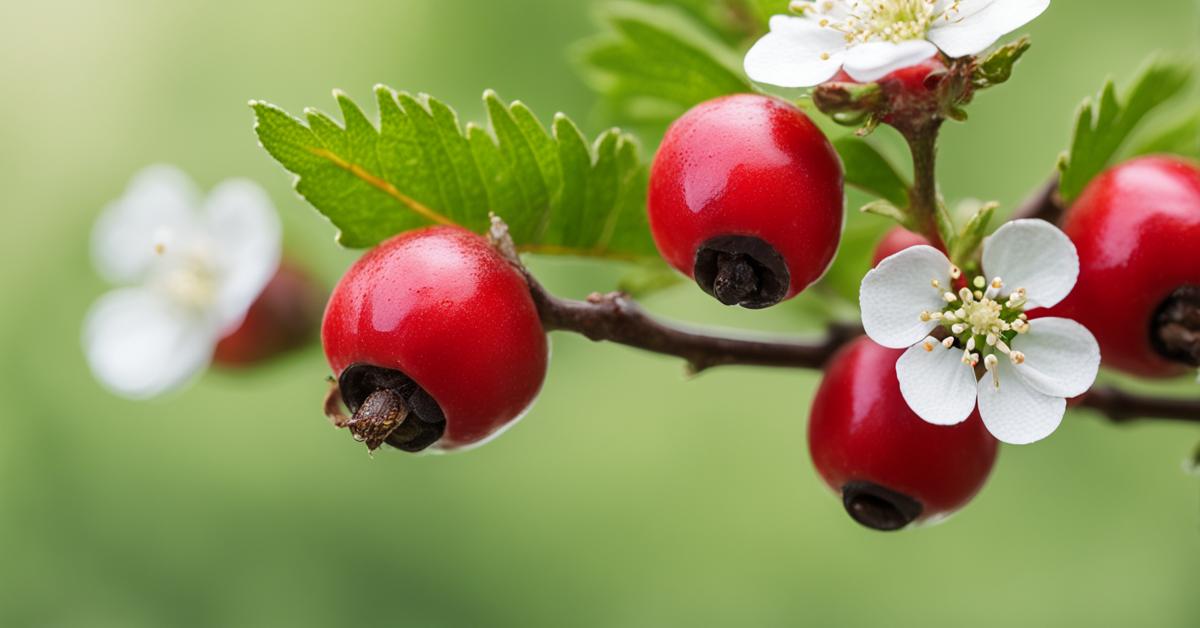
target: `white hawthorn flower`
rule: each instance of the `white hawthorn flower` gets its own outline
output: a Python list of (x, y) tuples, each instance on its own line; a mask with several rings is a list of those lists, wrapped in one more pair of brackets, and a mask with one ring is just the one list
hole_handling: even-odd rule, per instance
[(123, 197), (106, 207), (95, 225), (91, 241), (94, 264), (104, 277), (121, 286), (95, 302), (84, 322), (83, 340), (86, 356), (95, 376), (114, 392), (130, 398), (148, 398), (180, 386), (208, 367), (219, 338), (235, 330), (277, 269), (281, 253), (281, 226), (268, 196), (254, 183), (240, 179), (223, 182), (204, 200), (186, 175), (169, 166), (153, 166), (136, 175)]
[(952, 59), (977, 54), (996, 43), (1001, 37), (1033, 20), (1048, 8), (1050, 0), (793, 0), (791, 10), (800, 16), (777, 15), (770, 19), (770, 31), (751, 48), (745, 59), (745, 70), (754, 81), (785, 87), (809, 87), (828, 81), (842, 68), (854, 79), (861, 82), (875, 81), (894, 71), (917, 64), (941, 51)]
[[(860, 295), (863, 323), (869, 338), (889, 348), (909, 348), (897, 361), (896, 369), (902, 394), (913, 411), (928, 423), (951, 426), (967, 419), (977, 405), (985, 425), (999, 441), (1024, 445), (1048, 437), (1061, 423), (1067, 399), (1085, 393), (1095, 381), (1100, 361), (1099, 347), (1093, 335), (1079, 323), (1065, 318), (1029, 318), (1025, 310), (1053, 306), (1066, 297), (1074, 286), (1080, 269), (1076, 249), (1064, 233), (1045, 221), (1025, 219), (1006, 223), (983, 243), (982, 275), (956, 291), (954, 285), (963, 275), (939, 250), (929, 246), (914, 246), (885, 259), (863, 279)], [(929, 334), (939, 326), (945, 330), (945, 340), (938, 340)], [(984, 375), (976, 380), (979, 365)]]

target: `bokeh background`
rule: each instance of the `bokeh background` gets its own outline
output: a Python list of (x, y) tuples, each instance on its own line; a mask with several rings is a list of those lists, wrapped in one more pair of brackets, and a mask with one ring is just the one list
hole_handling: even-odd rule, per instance
[[(157, 161), (178, 164), (208, 187), (228, 176), (249, 176), (268, 188), (286, 223), (288, 250), (331, 284), (355, 256), (334, 246), (332, 228), (292, 193), (289, 177), (256, 146), (247, 99), (263, 98), (296, 112), (310, 105), (332, 110), (331, 87), (368, 101), (374, 83), (435, 94), (477, 120), (484, 87), (527, 102), (546, 120), (557, 109), (574, 114), (592, 133), (609, 124), (565, 51), (598, 28), (588, 2), (555, 0), (456, 1), (6, 0), (0, 20), (0, 252), (0, 626), (234, 626), (1069, 625), (1200, 626), (1200, 481), (1180, 469), (1200, 438), (1196, 428), (1155, 422), (1116, 428), (1087, 413), (1072, 414), (1048, 442), (1004, 450), (990, 484), (971, 507), (943, 525), (890, 536), (853, 525), (816, 476), (805, 453), (805, 417), (818, 374), (731, 367), (688, 381), (677, 361), (556, 334), (551, 374), (539, 403), (520, 425), (486, 448), (457, 456), (415, 457), (388, 451), (372, 459), (319, 413), (326, 369), (317, 347), (255, 371), (209, 373), (187, 391), (145, 404), (114, 399), (92, 380), (81, 357), (79, 331), (84, 311), (106, 288), (91, 270), (86, 245), (92, 219), (140, 167)], [(1036, 41), (1011, 85), (979, 97), (969, 125), (952, 125), (946, 133), (942, 177), (947, 195), (996, 198), (1010, 207), (1046, 176), (1067, 140), (1073, 109), (1109, 75), (1128, 76), (1151, 49), (1197, 50), (1196, 5), (1187, 0), (1060, 0), (1029, 29)], [(684, 284), (647, 299), (653, 311), (698, 322), (775, 331), (804, 331), (806, 304), (762, 312), (725, 311)], [(533, 261), (552, 289), (573, 297), (613, 286), (621, 270), (577, 261)]]

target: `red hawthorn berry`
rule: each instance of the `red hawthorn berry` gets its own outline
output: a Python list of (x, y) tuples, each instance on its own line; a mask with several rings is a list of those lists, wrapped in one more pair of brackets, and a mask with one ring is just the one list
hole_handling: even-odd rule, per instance
[(517, 420), (534, 401), (547, 374), (548, 341), (524, 277), (481, 236), (457, 227), (431, 227), (396, 236), (371, 250), (350, 268), (335, 289), (326, 310), (322, 332), (325, 353), (338, 381), (341, 397), (354, 416), (346, 426), (372, 450), (386, 443), (407, 451), (419, 451), (431, 446), (445, 451), (480, 444)]
[(241, 324), (218, 342), (213, 361), (223, 367), (241, 367), (252, 366), (303, 346), (317, 336), (326, 292), (309, 274), (298, 266), (285, 260), (250, 308)]
[[(882, 91), (885, 107), (882, 119), (884, 123), (895, 125), (897, 121), (891, 112), (904, 112), (905, 119), (923, 119), (938, 113), (941, 107), (938, 90), (949, 69), (939, 53), (917, 64), (897, 70), (876, 81)], [(849, 83), (859, 83), (842, 70), (835, 76), (832, 82)]]
[(670, 127), (652, 167), (648, 205), (649, 221), (657, 245), (665, 260), (723, 303), (757, 309), (768, 307), (798, 294), (822, 276), (836, 254), (844, 219), (844, 190), (841, 163), (829, 141), (804, 113), (785, 101), (760, 95), (742, 94), (714, 99), (694, 107)]
[(1194, 163), (1166, 155), (1138, 158), (1109, 169), (1093, 180), (1065, 215), (1064, 230), (1076, 245), (1080, 259), (1080, 275), (1073, 292), (1053, 311), (1053, 315), (1071, 318), (1086, 326), (1098, 340), (1105, 365), (1142, 377), (1172, 377), (1200, 364), (1200, 168)]
[(914, 246), (925, 245), (932, 246), (929, 240), (923, 236), (901, 227), (897, 226), (890, 229), (883, 237), (877, 245), (873, 254), (872, 267), (878, 266), (881, 261), (901, 251)]
[(982, 488), (993, 467), (997, 453), (997, 442), (987, 431), (976, 411), (967, 421), (951, 427), (932, 425), (919, 418), (903, 400), (894, 366), (903, 350), (887, 349), (863, 336), (841, 350), (826, 367), (824, 379), (814, 399), (808, 426), (809, 449), (814, 465), (827, 484), (841, 496), (847, 512), (860, 524), (881, 531), (899, 530), (912, 523), (939, 520), (964, 507)]

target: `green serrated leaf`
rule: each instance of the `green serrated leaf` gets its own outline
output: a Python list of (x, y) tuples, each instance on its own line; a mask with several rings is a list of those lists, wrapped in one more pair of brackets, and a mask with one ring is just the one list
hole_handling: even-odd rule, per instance
[(841, 157), (846, 175), (846, 183), (885, 200), (896, 208), (906, 208), (909, 204), (909, 185), (904, 178), (886, 158), (870, 143), (858, 137), (846, 136), (833, 141), (834, 146)]
[(696, 104), (722, 95), (751, 91), (751, 85), (742, 72), (740, 56), (708, 27), (679, 7), (628, 2), (614, 2), (603, 7), (600, 18), (609, 26), (610, 32), (584, 42), (579, 56), (585, 77), (595, 90), (602, 94), (621, 120), (637, 124), (661, 124), (672, 120)]
[(1015, 65), (1030, 47), (1031, 43), (1029, 37), (1023, 37), (1018, 40), (1007, 44), (993, 51), (982, 61), (977, 64), (971, 80), (977, 89), (984, 89), (1007, 82), (1011, 77)]
[(1096, 99), (1086, 99), (1080, 108), (1070, 149), (1059, 159), (1060, 193), (1064, 201), (1069, 202), (1075, 199), (1092, 179), (1104, 169), (1146, 115), (1181, 92), (1188, 81), (1194, 68), (1190, 62), (1160, 57), (1152, 60), (1142, 68), (1128, 89), (1119, 98), (1114, 83), (1109, 79)]
[(1144, 139), (1131, 151), (1134, 156), (1153, 154), (1174, 154), (1200, 160), (1200, 108), (1180, 117), (1157, 129)]
[(256, 131), (263, 147), (285, 168), (297, 175), (296, 190), (340, 229), (339, 240), (345, 247), (366, 248), (398, 233), (432, 223), (460, 225), (480, 233), (487, 230), (490, 211), (504, 218), (519, 249), (526, 251), (624, 259), (644, 259), (656, 256), (645, 218), (646, 171), (633, 138), (612, 129), (590, 145), (570, 119), (560, 114), (549, 131), (526, 106), (518, 102), (507, 104), (491, 91), (483, 96), (488, 118), (487, 129), (469, 123), (464, 131), (453, 109), (428, 96), (414, 96), (381, 86), (376, 88), (380, 123), (377, 127), (347, 95), (335, 92), (343, 121), (340, 125), (324, 113), (308, 110), (304, 122), (263, 101), (250, 103), (256, 115)]

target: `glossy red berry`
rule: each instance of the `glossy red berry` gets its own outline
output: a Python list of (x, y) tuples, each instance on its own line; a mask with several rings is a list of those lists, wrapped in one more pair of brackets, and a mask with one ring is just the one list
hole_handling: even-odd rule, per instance
[(843, 223), (844, 189), (840, 160), (828, 140), (804, 113), (786, 102), (765, 96), (744, 94), (725, 97), (699, 104), (674, 123), (667, 134), (652, 167), (649, 196), (649, 222), (657, 245), (665, 260), (723, 303), (762, 309), (794, 296), (822, 276), (836, 253)]
[[(1076, 246), (1080, 259), (1080, 275), (1074, 290), (1053, 313), (1080, 321), (1094, 334), (1100, 344), (1104, 365), (1144, 377), (1168, 377), (1181, 374), (1189, 367), (1200, 366), (1200, 353), (1193, 352), (1200, 341), (1200, 264), (1200, 169), (1196, 164), (1172, 157), (1157, 156), (1136, 159), (1112, 168), (1094, 179), (1070, 209), (1063, 227)], [(1192, 343), (1187, 342), (1187, 334), (1195, 334)], [(1190, 345), (1193, 351), (1181, 349)]]
[(214, 356), (214, 363), (226, 367), (243, 367), (255, 365), (301, 347), (317, 337), (326, 292), (308, 273), (294, 264), (285, 260), (250, 308), (241, 324), (218, 342)]
[(983, 486), (993, 466), (997, 453), (997, 441), (988, 433), (977, 413), (961, 424), (949, 427), (928, 424), (911, 411), (902, 397), (894, 367), (902, 351), (881, 347), (863, 336), (843, 349), (830, 362), (813, 404), (808, 429), (809, 447), (814, 465), (827, 484), (841, 496), (848, 514), (865, 527), (886, 531), (902, 529), (912, 523), (938, 520), (964, 507)]
[(373, 450), (384, 442), (403, 450), (418, 451), (430, 446), (446, 451), (480, 443), (518, 419), (533, 402), (542, 385), (547, 369), (548, 343), (526, 281), (484, 238), (458, 227), (432, 227), (395, 236), (366, 254), (347, 271), (332, 295), (325, 313), (322, 336), (328, 362), (336, 374), (342, 398), (355, 416), (347, 426)]
[[(898, 124), (902, 125), (909, 120), (920, 120), (939, 113), (941, 106), (939, 89), (949, 69), (940, 55), (935, 55), (919, 63), (892, 72), (875, 82), (879, 85), (882, 97), (883, 113), (881, 120), (885, 123), (894, 125)], [(833, 82), (858, 83), (842, 70), (834, 77)], [(902, 114), (904, 119), (897, 119)]]
[(929, 240), (923, 236), (898, 226), (890, 229), (878, 243), (873, 254), (872, 267), (877, 266), (883, 260), (910, 247), (931, 244)]
[(911, 97), (918, 97), (936, 91), (942, 74), (947, 71), (947, 67), (940, 55), (935, 55), (921, 62), (895, 71), (887, 75), (878, 81), (881, 85), (891, 88), (895, 93), (906, 92)]

